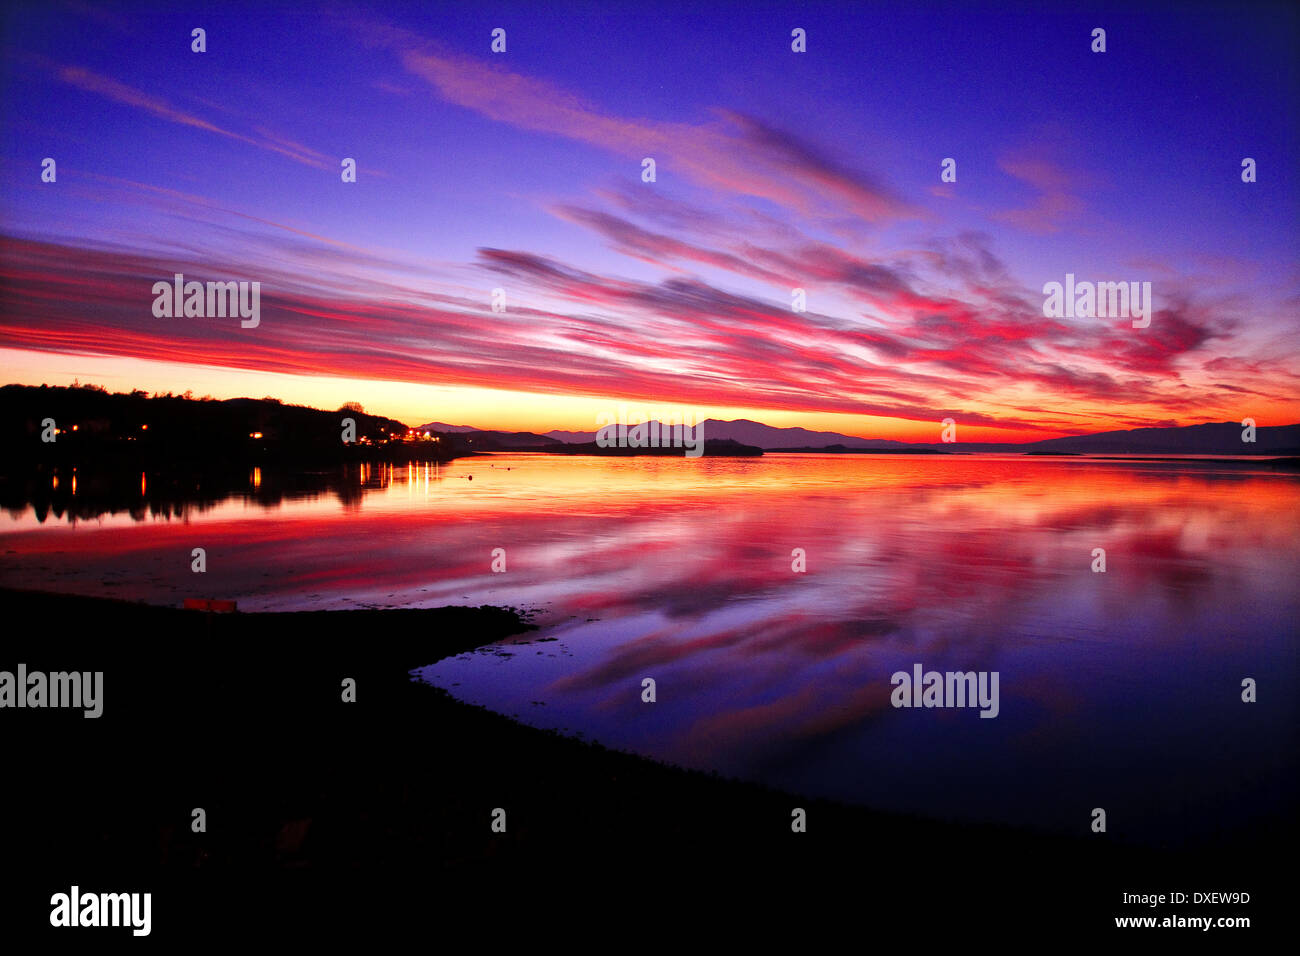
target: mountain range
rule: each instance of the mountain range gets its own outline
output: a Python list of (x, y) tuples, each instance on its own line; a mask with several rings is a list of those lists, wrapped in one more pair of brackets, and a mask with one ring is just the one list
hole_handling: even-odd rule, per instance
[[(1254, 443), (1242, 442), (1243, 426), (1234, 422), (1132, 429), (1050, 439), (1027, 443), (956, 442), (912, 443), (886, 439), (872, 439), (796, 427), (780, 428), (745, 419), (730, 421), (707, 419), (702, 423), (704, 438), (733, 441), (771, 451), (784, 451), (977, 452), (1077, 454), (1300, 455), (1300, 424), (1257, 427)], [(594, 442), (597, 433), (556, 430), (541, 434), (485, 430), (434, 422), (419, 428), (461, 434), (486, 450), (545, 450), (558, 444), (582, 444)]]

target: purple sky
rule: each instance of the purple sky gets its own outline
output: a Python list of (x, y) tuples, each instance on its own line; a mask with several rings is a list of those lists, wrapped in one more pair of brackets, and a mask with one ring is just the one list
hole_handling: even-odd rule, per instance
[[(952, 416), (968, 438), (1030, 439), (1116, 427), (1254, 418), (1262, 426), (1300, 420), (1296, 19), (1286, 7), (967, 5), (488, 5), (278, 6), (155, 7), (53, 3), (10, 6), (3, 15), (3, 283), (0, 287), (0, 378), (277, 396), (330, 406), (352, 399), (404, 421), (590, 430), (612, 401), (931, 441)], [(151, 285), (178, 272), (194, 279), (261, 281), (263, 319), (256, 330), (225, 319), (155, 319)], [(1082, 281), (1151, 281), (1156, 312), (1143, 330), (1123, 318), (1043, 318), (1043, 286), (1070, 273)], [(356, 158), (358, 182), (341, 182), (342, 158)], [(42, 158), (57, 160), (57, 183), (41, 182)], [(207, 53), (191, 52), (192, 28), (206, 29)], [(956, 159), (957, 182), (939, 181), (943, 158)], [(1258, 162), (1257, 182), (1242, 183), (1242, 158)], [(494, 27), (506, 29), (506, 53), (489, 50)], [(793, 28), (807, 30), (807, 53), (791, 51)], [(1106, 53), (1091, 52), (1093, 27), (1106, 29)], [(656, 159), (656, 182), (641, 181), (642, 158)], [(490, 310), (492, 289), (506, 290), (507, 312)], [(793, 288), (806, 290), (807, 312), (791, 310)]]

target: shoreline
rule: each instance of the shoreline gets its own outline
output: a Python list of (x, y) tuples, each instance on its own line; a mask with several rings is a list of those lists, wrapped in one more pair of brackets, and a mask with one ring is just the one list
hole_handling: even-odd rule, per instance
[[(33, 899), (66, 889), (67, 873), (81, 873), (82, 886), (138, 884), (172, 895), (154, 919), (180, 926), (202, 925), (202, 908), (258, 885), (274, 898), (351, 891), (401, 895), (432, 880), (442, 903), (477, 912), (490, 886), (527, 886), (541, 898), (614, 869), (647, 892), (684, 882), (704, 892), (717, 878), (737, 881), (757, 894), (803, 892), (837, 895), (856, 889), (836, 882), (847, 861), (876, 868), (876, 897), (906, 908), (917, 884), (955, 908), (1013, 891), (1015, 906), (1041, 918), (1084, 903), (1075, 893), (1106, 901), (1160, 880), (1187, 884), (1190, 873), (1247, 886), (1260, 875), (1255, 850), (1285, 852), (1285, 839), (1167, 852), (1127, 846), (1115, 839), (1043, 835), (1002, 826), (936, 821), (786, 794), (755, 784), (675, 767), (516, 722), (411, 678), (409, 670), (532, 631), (525, 614), (495, 607), (211, 614), (123, 601), (0, 588), (0, 611), (8, 621), (39, 622), (39, 629), (5, 637), (0, 671), (24, 662), (30, 670), (103, 670), (103, 716), (30, 709), (0, 711), (23, 782), (5, 796)], [(492, 833), (489, 814), (498, 806), (507, 810), (507, 833)], [(807, 810), (807, 833), (791, 833), (792, 806)], [(342, 678), (356, 679), (356, 703), (341, 702)], [(204, 807), (208, 831), (191, 832), (190, 812)], [(1002, 882), (969, 878), (993, 869)]]

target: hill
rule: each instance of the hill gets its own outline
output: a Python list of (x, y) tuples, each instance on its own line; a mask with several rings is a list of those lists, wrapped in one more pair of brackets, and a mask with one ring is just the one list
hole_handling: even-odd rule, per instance
[[(95, 386), (63, 387), (8, 385), (0, 387), (0, 440), (5, 443), (7, 460), (23, 463), (170, 466), (190, 463), (208, 465), (281, 463), (295, 465), (329, 464), (355, 460), (393, 458), (431, 460), (452, 457), (451, 444), (412, 438), (403, 422), (366, 413), (353, 404), (332, 411), (285, 404), (274, 398), (197, 399), (169, 394), (149, 396), (146, 392), (112, 393)], [(344, 418), (355, 422), (355, 441), (344, 443)]]

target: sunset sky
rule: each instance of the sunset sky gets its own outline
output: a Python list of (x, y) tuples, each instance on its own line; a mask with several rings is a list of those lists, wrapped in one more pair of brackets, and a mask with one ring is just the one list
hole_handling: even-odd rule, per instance
[[(1, 13), (0, 381), (263, 397), (332, 408), (350, 400), (413, 425), (432, 420), (489, 428), (590, 430), (617, 405), (932, 442), (949, 416), (968, 440), (1030, 440), (1116, 428), (1252, 419), (1262, 426), (1300, 422), (1300, 208), (1296, 15), (1285, 8), (1042, 6), (745, 4), (710, 12), (680, 3), (566, 3), (223, 6), (191, 8), (20, 2)], [(1070, 273), (1080, 281), (1150, 281), (1156, 312), (1145, 330), (1124, 319), (1044, 319), (1042, 286)], [(181, 272), (187, 279), (260, 281), (261, 325), (245, 330), (235, 318), (154, 318), (152, 284)], [(1092, 28), (1107, 29), (1107, 53), (1090, 51)], [(342, 158), (356, 158), (358, 182), (341, 182)], [(191, 52), (192, 28), (206, 29), (207, 53)], [(957, 182), (940, 183), (943, 158), (956, 159)], [(793, 28), (807, 30), (807, 53), (791, 52)], [(57, 160), (57, 183), (41, 182), (43, 158)], [(641, 182), (642, 158), (656, 159), (657, 182)], [(1242, 183), (1242, 158), (1256, 160), (1258, 182)], [(489, 50), (494, 27), (506, 29), (506, 53)], [(807, 312), (791, 310), (792, 289), (806, 289)], [(491, 311), (492, 289), (505, 289), (507, 311)]]

